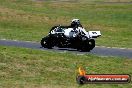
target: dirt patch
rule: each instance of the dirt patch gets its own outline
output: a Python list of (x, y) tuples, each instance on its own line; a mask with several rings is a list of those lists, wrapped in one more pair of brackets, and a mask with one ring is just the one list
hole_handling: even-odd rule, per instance
[(105, 1), (102, 1), (98, 3), (103, 3), (106, 4), (104, 3), (109, 4), (132, 4), (132, 0), (109, 0)]
[(48, 67), (46, 68), (45, 69), (52, 72), (71, 72), (71, 69), (67, 68), (57, 67)]
[(132, 4), (132, 2), (100, 2), (103, 4)]
[(37, 1), (41, 2), (44, 1), (57, 2), (78, 2), (78, 0), (31, 0), (33, 1)]

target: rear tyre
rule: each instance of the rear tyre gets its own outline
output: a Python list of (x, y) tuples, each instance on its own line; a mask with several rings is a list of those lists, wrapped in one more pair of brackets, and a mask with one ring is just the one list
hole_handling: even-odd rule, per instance
[(52, 41), (49, 36), (42, 38), (41, 42), (41, 46), (45, 48), (52, 49), (53, 45), (54, 44), (50, 41)]

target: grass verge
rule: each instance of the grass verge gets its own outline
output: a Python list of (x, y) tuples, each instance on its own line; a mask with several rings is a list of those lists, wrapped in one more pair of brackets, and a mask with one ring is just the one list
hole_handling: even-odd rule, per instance
[(76, 74), (75, 72), (78, 66), (82, 66), (86, 67), (87, 73), (99, 74), (103, 73), (104, 74), (109, 74), (113, 73), (118, 74), (128, 74), (132, 75), (132, 59), (123, 58), (115, 57), (103, 57), (91, 55), (90, 54), (86, 55), (79, 55), (67, 53), (61, 53), (46, 51), (27, 49), (22, 48), (8, 47), (0, 46), (0, 87), (5, 88), (63, 88), (86, 88), (90, 87), (95, 88), (130, 88), (132, 87), (132, 83), (126, 84), (90, 84), (82, 86), (80, 86), (76, 83), (75, 76), (76, 78)]
[[(88, 30), (100, 30), (102, 34), (102, 37), (98, 38), (96, 42), (98, 46), (122, 47), (131, 48), (132, 48), (132, 34), (131, 30), (132, 26), (131, 24), (132, 18), (132, 12), (131, 7), (132, 9), (132, 4), (120, 3), (97, 3), (100, 2), (104, 2), (104, 0), (98, 0), (100, 1), (94, 0), (78, 0), (75, 2), (57, 2), (43, 1), (23, 0), (0, 0), (0, 39), (4, 38), (7, 39), (23, 40), (40, 42), (40, 41), (42, 37), (47, 35), (50, 28), (54, 25), (62, 24), (63, 25), (69, 25), (71, 19), (75, 18), (79, 18), (81, 21), (84, 27)], [(131, 2), (131, 0), (109, 0), (109, 2)]]

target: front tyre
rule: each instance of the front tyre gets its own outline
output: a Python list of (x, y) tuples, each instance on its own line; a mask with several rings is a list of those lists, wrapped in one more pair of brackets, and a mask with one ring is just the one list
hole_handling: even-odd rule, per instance
[(93, 39), (88, 40), (82, 41), (77, 49), (77, 50), (81, 50), (83, 52), (90, 52), (90, 50), (92, 50), (95, 46), (95, 40)]
[(84, 52), (90, 52), (89, 41), (82, 41), (77, 49), (78, 50)]
[(89, 40), (89, 47), (91, 51), (95, 46), (95, 41), (96, 40), (93, 39)]

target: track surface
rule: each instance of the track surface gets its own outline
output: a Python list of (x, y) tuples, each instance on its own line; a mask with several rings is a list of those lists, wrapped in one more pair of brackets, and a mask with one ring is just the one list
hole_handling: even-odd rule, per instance
[(69, 52), (79, 54), (83, 54), (81, 55), (86, 54), (94, 54), (104, 56), (116, 56), (130, 58), (132, 59), (132, 49), (125, 49), (113, 48), (99, 47), (95, 47), (92, 51), (88, 52), (80, 52), (75, 49), (61, 48), (56, 48), (50, 49), (42, 48), (40, 44), (38, 43), (28, 42), (20, 41), (6, 40), (0, 40), (0, 45), (9, 46), (22, 47), (34, 49), (45, 50), (55, 51), (62, 52), (62, 53), (65, 52)]

